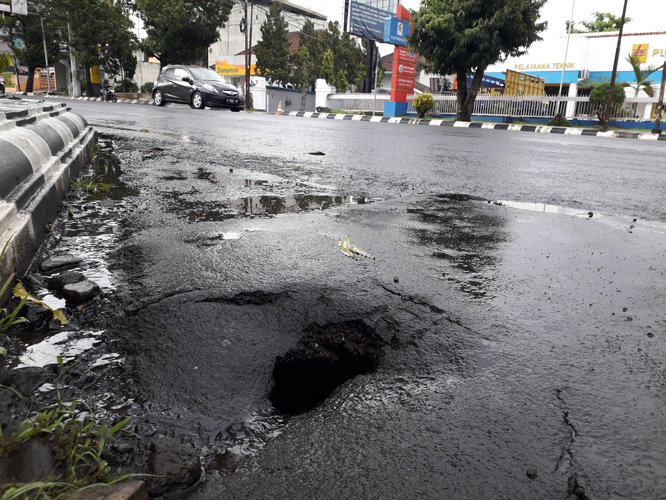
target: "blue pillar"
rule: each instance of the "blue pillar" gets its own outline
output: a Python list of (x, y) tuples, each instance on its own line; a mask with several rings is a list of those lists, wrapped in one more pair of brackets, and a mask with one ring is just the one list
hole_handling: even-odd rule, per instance
[(391, 117), (399, 117), (405, 115), (407, 112), (407, 107), (408, 107), (407, 103), (390, 101), (385, 103), (384, 108), (384, 116)]

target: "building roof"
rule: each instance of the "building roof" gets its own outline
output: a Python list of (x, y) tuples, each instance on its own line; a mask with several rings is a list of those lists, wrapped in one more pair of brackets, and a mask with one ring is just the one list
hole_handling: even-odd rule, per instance
[[(588, 38), (618, 37), (620, 32), (609, 32), (605, 33), (584, 34)], [(623, 33), (622, 37), (637, 36), (660, 35), (666, 35), (666, 32), (662, 31), (663, 32), (650, 32), (628, 33)]]
[(323, 21), (327, 21), (327, 17), (319, 13), (314, 11), (284, 0), (274, 0), (280, 3), (285, 11), (290, 12)]
[[(290, 32), (286, 34), (289, 41), (290, 46), (289, 53), (292, 54), (298, 49), (299, 45), (300, 36), (299, 32)], [(235, 55), (245, 55), (247, 51), (244, 50)], [(251, 54), (255, 54), (254, 46), (249, 50)], [(320, 34), (324, 30), (316, 30), (316, 33)]]

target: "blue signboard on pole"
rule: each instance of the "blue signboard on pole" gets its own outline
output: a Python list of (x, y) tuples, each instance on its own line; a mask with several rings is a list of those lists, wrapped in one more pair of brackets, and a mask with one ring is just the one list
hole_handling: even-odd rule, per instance
[(381, 9), (352, 0), (350, 3), (350, 26), (349, 33), (364, 37), (370, 40), (381, 42), (385, 42), (385, 22), (386, 18), (395, 16), (392, 12)]
[(384, 42), (392, 44), (407, 47), (407, 43), (406, 36), (410, 34), (410, 25), (409, 21), (399, 19), (396, 17), (385, 18)]

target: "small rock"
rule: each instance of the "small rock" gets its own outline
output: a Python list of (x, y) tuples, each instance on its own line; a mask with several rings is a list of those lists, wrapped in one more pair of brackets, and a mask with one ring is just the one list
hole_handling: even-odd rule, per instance
[(50, 257), (43, 261), (41, 265), (41, 271), (48, 273), (52, 272), (56, 270), (75, 267), (79, 265), (82, 261), (82, 260), (71, 255), (63, 255), (65, 256)]
[(149, 473), (159, 476), (151, 479), (149, 486), (151, 496), (157, 496), (173, 490), (175, 488), (188, 488), (197, 482), (201, 475), (201, 463), (198, 453), (191, 447), (177, 442), (172, 439), (164, 437), (153, 442), (150, 448), (151, 452), (148, 462)]
[(77, 283), (65, 285), (62, 290), (64, 296), (68, 300), (76, 304), (81, 304), (90, 300), (100, 293), (100, 287), (95, 283), (89, 280), (84, 280)]
[(134, 446), (130, 443), (126, 442), (117, 442), (119, 443), (114, 443), (111, 447), (113, 450), (121, 454), (127, 454), (133, 451), (134, 450)]
[(654, 338), (654, 334), (652, 332), (648, 332), (647, 334), (648, 338)]
[(399, 278), (400, 277), (396, 276), (394, 278), (394, 283), (399, 283)]
[(531, 479), (535, 479), (537, 476), (537, 468), (533, 466), (531, 466), (527, 468), (526, 473), (527, 477), (528, 477)]
[[(45, 326), (50, 320), (50, 312), (42, 306), (28, 300), (19, 311), (18, 316), (23, 317), (27, 319), (32, 329), (38, 330)], [(13, 298), (8, 305), (8, 310), (14, 310), (19, 305), (20, 301), (18, 298)]]
[(588, 217), (591, 218), (592, 218), (594, 214), (592, 213), (594, 212), (588, 212)]
[(16, 482), (23, 483), (27, 483), (45, 480), (53, 471), (55, 467), (55, 458), (53, 452), (46, 441), (40, 438), (33, 438), (21, 443), (16, 450), (9, 453), (0, 460), (0, 481), (4, 484)]
[(84, 280), (85, 276), (81, 273), (73, 271), (67, 271), (48, 279), (48, 288), (51, 290), (61, 290), (67, 285), (78, 283)]
[(28, 289), (35, 289), (42, 288), (46, 287), (46, 279), (43, 275), (36, 273), (31, 273), (24, 276), (23, 281), (24, 286)]

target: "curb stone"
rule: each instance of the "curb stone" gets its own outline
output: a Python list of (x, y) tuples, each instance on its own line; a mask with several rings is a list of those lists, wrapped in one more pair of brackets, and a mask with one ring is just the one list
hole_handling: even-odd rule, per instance
[(20, 276), (26, 271), (46, 232), (48, 224), (55, 219), (62, 200), (68, 191), (72, 179), (76, 178), (90, 155), (88, 145), (96, 142), (96, 133), (83, 117), (61, 103), (51, 105), (24, 101), (0, 102), (0, 157), (3, 161), (0, 165), (0, 251), (9, 240), (6, 255), (0, 263), (0, 279), (2, 283), (12, 272)]
[(553, 134), (574, 135), (647, 140), (658, 141), (666, 141), (666, 134), (658, 134), (634, 132), (624, 130), (603, 132), (593, 129), (585, 129), (569, 127), (554, 127), (543, 125), (524, 125), (500, 123), (451, 121), (393, 117), (311, 112), (300, 112), (293, 111), (284, 113), (284, 116), (355, 121), (379, 123), (400, 124), (443, 127), (488, 129)]

